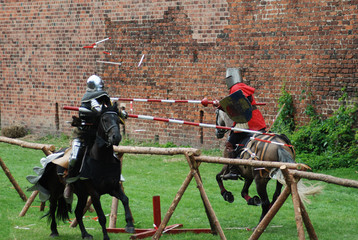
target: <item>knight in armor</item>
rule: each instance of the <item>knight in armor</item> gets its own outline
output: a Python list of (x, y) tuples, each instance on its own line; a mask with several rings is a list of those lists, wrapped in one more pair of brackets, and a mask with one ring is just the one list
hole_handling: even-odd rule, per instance
[[(69, 161), (68, 174), (66, 178), (66, 186), (64, 192), (65, 199), (72, 199), (73, 189), (72, 183), (79, 179), (79, 174), (83, 158), (84, 158), (86, 149), (91, 147), (96, 139), (96, 135), (99, 118), (100, 117), (103, 105), (107, 107), (111, 105), (110, 97), (107, 92), (103, 90), (104, 84), (101, 78), (97, 75), (93, 75), (88, 78), (86, 92), (81, 100), (81, 108), (84, 108), (90, 111), (79, 111), (79, 118), (73, 117), (72, 126), (76, 126), (75, 137), (72, 142), (72, 149)], [(127, 118), (127, 114), (123, 109), (120, 113), (122, 120)]]
[[(242, 82), (242, 78), (241, 74), (240, 69), (228, 69), (227, 76), (225, 80), (230, 94), (231, 94), (239, 90), (241, 90), (245, 97), (248, 99), (252, 106), (252, 116), (250, 120), (246, 123), (233, 123), (233, 127), (237, 127), (242, 129), (246, 129), (264, 132), (266, 131), (266, 124), (262, 114), (256, 106), (256, 102), (253, 95), (255, 91), (255, 88), (249, 86)], [(244, 132), (235, 131), (231, 131), (228, 138), (227, 142), (225, 144), (225, 149), (229, 158), (236, 158), (240, 152), (249, 140), (250, 138), (250, 133)], [(240, 173), (235, 165), (229, 165), (230, 172), (224, 175), (222, 179), (229, 179), (236, 180), (240, 177)], [(220, 108), (220, 105), (216, 102), (217, 103), (213, 105)]]

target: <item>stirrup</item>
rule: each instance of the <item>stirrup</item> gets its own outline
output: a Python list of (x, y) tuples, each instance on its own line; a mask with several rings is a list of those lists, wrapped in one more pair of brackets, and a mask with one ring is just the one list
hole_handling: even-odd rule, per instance
[(66, 184), (63, 195), (66, 200), (72, 200), (73, 198), (73, 186), (70, 185), (72, 184)]

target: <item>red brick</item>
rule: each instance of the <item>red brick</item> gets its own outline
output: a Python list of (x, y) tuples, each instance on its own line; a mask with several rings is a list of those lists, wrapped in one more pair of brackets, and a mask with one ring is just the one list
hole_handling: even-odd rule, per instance
[[(75, 113), (62, 110), (63, 105), (78, 105), (85, 90), (86, 80), (94, 72), (103, 77), (109, 93), (113, 96), (141, 98), (196, 99), (220, 99), (228, 94), (224, 80), (226, 67), (242, 67), (245, 81), (256, 88), (256, 99), (270, 103), (260, 108), (269, 125), (277, 113), (277, 103), (284, 81), (287, 90), (293, 97), (296, 110), (295, 119), (298, 124), (303, 124), (310, 119), (302, 113), (309, 101), (317, 101), (316, 109), (325, 114), (330, 114), (339, 107), (340, 89), (346, 86), (350, 98), (355, 99), (357, 95), (357, 46), (353, 26), (357, 26), (357, 8), (348, 1), (325, 2), (321, 1), (303, 2), (283, 0), (278, 3), (269, 1), (258, 4), (251, 1), (217, 1), (200, 5), (192, 1), (159, 1), (147, 4), (136, 1), (77, 1), (76, 5), (65, 1), (51, 1), (47, 0), (29, 1), (7, 0), (0, 4), (4, 14), (0, 18), (2, 64), (0, 94), (1, 127), (21, 123), (36, 133), (44, 134), (62, 132), (69, 134), (71, 130), (67, 122)], [(128, 119), (126, 129), (130, 137), (139, 140), (153, 140), (156, 134), (162, 144), (166, 141), (206, 148), (222, 146), (222, 141), (217, 140), (212, 129), (204, 129), (204, 144), (200, 143), (199, 128), (178, 125)], [(200, 118), (200, 111), (204, 111), (204, 121), (211, 124), (215, 121), (213, 108), (190, 104), (185, 105), (133, 103), (133, 113), (190, 120), (198, 122)], [(82, 48), (107, 37), (113, 38), (94, 49)], [(121, 67), (96, 63), (97, 59), (122, 62)], [(60, 130), (55, 129), (56, 102), (59, 106)], [(312, 94), (312, 100), (299, 101), (302, 90)], [(140, 68), (136, 67), (143, 53), (147, 54)], [(111, 56), (103, 54), (104, 50), (112, 52)], [(142, 128), (146, 132), (136, 132)]]

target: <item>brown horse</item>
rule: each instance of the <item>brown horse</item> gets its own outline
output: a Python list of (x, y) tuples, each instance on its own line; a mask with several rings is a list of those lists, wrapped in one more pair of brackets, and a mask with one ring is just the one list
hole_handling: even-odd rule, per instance
[[(245, 183), (240, 195), (246, 200), (248, 205), (261, 205), (262, 209), (260, 220), (261, 221), (280, 194), (283, 184), (285, 184), (280, 170), (276, 169), (260, 168), (256, 168), (249, 166), (237, 165), (238, 170)], [(252, 135), (251, 139), (245, 146), (238, 158), (243, 159), (267, 161), (273, 161), (295, 163), (295, 153), (287, 136), (274, 134), (270, 135), (260, 134), (256, 134)], [(216, 178), (224, 200), (231, 203), (235, 200), (233, 194), (225, 189), (223, 182), (223, 177), (228, 171), (228, 165), (224, 165), (223, 169), (216, 175)], [(302, 199), (305, 200), (307, 195), (318, 193), (320, 189), (316, 187), (309, 187), (305, 185), (301, 181), (298, 183), (299, 193)], [(233, 122), (227, 115), (226, 113), (220, 110), (216, 110), (216, 124), (220, 126), (232, 126)], [(271, 178), (277, 179), (276, 185), (276, 189), (273, 195), (272, 201), (270, 202), (267, 192), (267, 184)], [(259, 196), (249, 197), (249, 188), (253, 181), (255, 181), (257, 192)], [(217, 138), (222, 138), (227, 130), (217, 129), (216, 134)], [(224, 157), (228, 157), (227, 156), (224, 150)], [(268, 141), (273, 142), (275, 143), (269, 143)]]

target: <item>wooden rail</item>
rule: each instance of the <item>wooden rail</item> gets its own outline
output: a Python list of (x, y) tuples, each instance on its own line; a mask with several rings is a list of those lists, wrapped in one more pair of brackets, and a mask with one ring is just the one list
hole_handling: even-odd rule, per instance
[[(243, 165), (255, 167), (280, 168), (284, 175), (287, 185), (277, 200), (249, 238), (252, 240), (258, 239), (291, 193), (294, 207), (298, 237), (300, 240), (305, 238), (303, 226), (305, 226), (311, 240), (312, 239), (318, 239), (307, 212), (297, 192), (297, 183), (300, 178), (304, 178), (312, 180), (316, 180), (343, 186), (347, 187), (358, 188), (358, 181), (334, 177), (328, 175), (302, 171), (310, 169), (307, 165), (298, 163), (265, 162), (261, 161), (241, 159), (233, 159), (220, 157), (202, 156), (200, 150), (193, 148), (166, 148), (144, 147), (120, 146), (114, 146), (114, 151), (123, 155), (124, 153), (135, 154), (178, 155), (183, 154), (190, 168), (189, 172), (180, 188), (160, 225), (154, 234), (152, 239), (159, 239), (176, 208), (191, 180), (195, 179), (204, 204), (205, 210), (211, 226), (211, 232), (219, 235), (221, 239), (226, 239), (222, 229), (208, 198), (203, 185), (199, 171), (199, 167), (202, 162), (210, 163)], [(4, 142), (34, 149), (41, 149), (47, 155), (56, 148), (52, 145), (29, 143), (23, 141), (5, 138), (0, 136), (0, 142)], [(111, 213), (110, 226), (115, 226), (116, 217), (116, 213)], [(24, 215), (27, 209), (31, 203), (27, 202), (23, 210), (20, 215)], [(36, 190), (28, 200), (33, 201), (37, 194)], [(112, 205), (118, 205), (118, 199), (113, 199)], [(114, 206), (112, 209), (118, 210)]]
[(55, 150), (55, 146), (53, 145), (46, 144), (34, 143), (24, 141), (16, 139), (4, 137), (5, 136), (0, 136), (0, 142), (3, 142), (20, 146), (26, 148), (41, 150), (44, 148), (48, 150), (49, 151), (53, 152)]
[(258, 239), (289, 196), (291, 194), (293, 200), (298, 237), (300, 240), (305, 239), (303, 226), (305, 226), (310, 239), (318, 239), (306, 210), (298, 194), (297, 183), (300, 178), (306, 178), (312, 180), (317, 180), (348, 187), (358, 188), (358, 181), (339, 178), (323, 174), (319, 174), (305, 171), (311, 168), (305, 164), (297, 163), (265, 162), (261, 161), (241, 159), (233, 159), (220, 157), (202, 156), (197, 149), (176, 148), (174, 149), (152, 148), (130, 147), (124, 147), (114, 147), (114, 150), (121, 153), (144, 154), (161, 154), (165, 155), (184, 154), (190, 168), (190, 171), (176, 195), (162, 222), (155, 233), (152, 239), (159, 239), (161, 236), (184, 193), (193, 178), (194, 178), (201, 195), (208, 218), (212, 229), (212, 233), (218, 233), (221, 239), (226, 239), (219, 222), (215, 215), (215, 213), (205, 192), (201, 179), (199, 171), (200, 163), (204, 162), (209, 163), (242, 165), (254, 167), (276, 168), (280, 168), (284, 174), (287, 185), (275, 203), (257, 227), (249, 239), (254, 240)]

